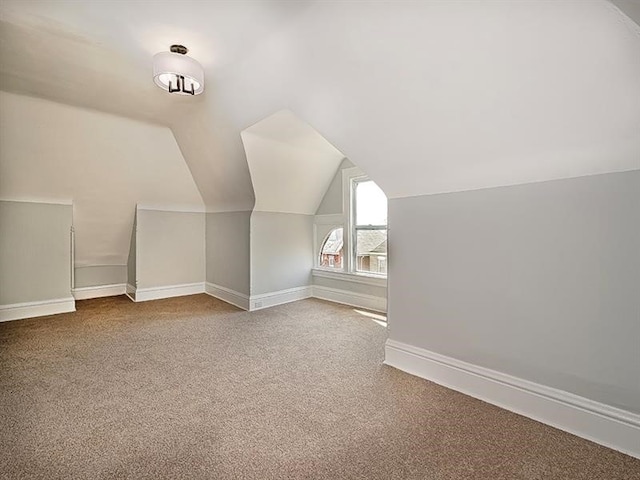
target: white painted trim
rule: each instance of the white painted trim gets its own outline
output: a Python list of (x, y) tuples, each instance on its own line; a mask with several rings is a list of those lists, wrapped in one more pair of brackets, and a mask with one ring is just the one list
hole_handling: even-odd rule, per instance
[(312, 286), (302, 286), (268, 293), (250, 296), (250, 306), (249, 311), (254, 311), (274, 306), (312, 297)]
[(135, 295), (135, 301), (138, 302), (154, 300), (175, 297), (197, 294), (201, 293), (205, 293), (205, 287), (204, 282), (195, 283), (154, 287), (140, 288), (136, 288)]
[(137, 210), (154, 211), (174, 212), (187, 213), (206, 213), (206, 209), (204, 205), (174, 204), (150, 203), (142, 203), (136, 205)]
[(640, 415), (604, 404), (567, 392), (539, 384), (442, 355), (420, 348), (389, 339), (385, 347), (385, 364), (445, 386), (490, 403), (638, 458), (640, 458)]
[(96, 286), (76, 288), (72, 290), (73, 297), (77, 300), (83, 300), (87, 299), (98, 298), (121, 295), (126, 293), (126, 284), (116, 284)]
[(207, 207), (206, 209), (205, 207), (205, 213), (210, 214), (225, 214), (230, 213), (228, 214), (235, 213), (252, 213), (253, 209), (235, 210), (219, 210), (211, 209)]
[(45, 316), (75, 311), (75, 301), (73, 297), (62, 298), (13, 304), (0, 305), (0, 322), (36, 317)]
[(316, 285), (313, 285), (313, 297), (338, 303), (376, 311), (386, 313), (387, 309), (387, 299), (383, 297), (359, 293)]
[(342, 169), (342, 202), (344, 218), (343, 247), (343, 266), (347, 272), (355, 270), (354, 265), (355, 261), (352, 240), (353, 227), (352, 222), (353, 211), (352, 210), (352, 195), (351, 191), (353, 179), (364, 178), (368, 177), (358, 166)]
[(75, 266), (76, 269), (90, 268), (113, 267), (127, 267), (127, 264), (80, 264), (76, 263)]
[[(320, 251), (329, 234), (336, 228), (345, 228), (344, 223), (318, 223), (314, 220), (313, 229), (313, 241), (314, 263), (314, 268), (319, 268)], [(321, 235), (319, 232), (319, 230), (323, 232)], [(327, 216), (333, 216), (332, 214)], [(324, 230), (328, 230), (325, 233)]]
[(125, 293), (128, 298), (134, 302), (135, 302), (136, 294), (136, 288), (135, 286), (128, 283), (126, 285), (126, 289)]
[(345, 223), (345, 218), (344, 214), (340, 213), (341, 214), (322, 214), (314, 216), (314, 224), (319, 225), (334, 225), (339, 226)]
[(387, 277), (351, 273), (338, 270), (329, 270), (314, 268), (311, 273), (315, 277), (325, 278), (335, 280), (372, 286), (386, 288), (387, 284)]
[(209, 282), (206, 282), (205, 287), (205, 293), (244, 310), (249, 310), (249, 296), (240, 292)]

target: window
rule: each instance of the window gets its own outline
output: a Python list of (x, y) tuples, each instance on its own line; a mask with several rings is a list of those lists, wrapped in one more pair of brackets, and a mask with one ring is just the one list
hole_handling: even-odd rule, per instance
[(328, 234), (323, 243), (320, 253), (320, 257), (318, 263), (320, 267), (326, 268), (343, 269), (343, 228), (335, 228)]
[(351, 231), (353, 259), (351, 269), (356, 272), (373, 274), (386, 275), (387, 271), (387, 199), (381, 189), (372, 181), (365, 178), (359, 178), (352, 180), (351, 197)]
[(314, 244), (317, 249), (313, 275), (329, 278), (375, 286), (386, 286), (388, 268), (387, 245), (387, 200), (382, 190), (366, 176), (362, 170), (355, 166), (342, 169), (342, 190), (340, 194), (342, 205), (341, 213), (317, 214), (314, 219)]

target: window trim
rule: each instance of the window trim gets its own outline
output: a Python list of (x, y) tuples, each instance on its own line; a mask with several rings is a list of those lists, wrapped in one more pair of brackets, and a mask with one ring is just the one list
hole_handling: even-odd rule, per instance
[(349, 273), (380, 277), (386, 278), (387, 274), (383, 273), (359, 270), (357, 263), (357, 242), (356, 242), (358, 231), (379, 230), (388, 231), (388, 225), (357, 225), (355, 221), (356, 219), (357, 205), (356, 190), (357, 184), (372, 181), (367, 175), (364, 175), (350, 178), (350, 188), (349, 192), (350, 210), (351, 215), (349, 218), (351, 245), (351, 262), (348, 269)]
[(344, 238), (345, 257), (343, 263), (344, 272), (353, 275), (361, 275), (369, 277), (387, 279), (388, 275), (379, 273), (358, 271), (356, 263), (357, 259), (355, 238), (357, 230), (378, 230), (383, 229), (388, 232), (388, 225), (369, 225), (356, 227), (355, 222), (355, 211), (356, 206), (355, 193), (355, 184), (359, 182), (372, 181), (358, 166), (342, 170), (343, 198), (343, 211), (345, 214), (345, 228), (342, 232), (349, 232)]
[(325, 278), (342, 281), (361, 284), (378, 287), (386, 287), (387, 283), (387, 277), (385, 276), (373, 274), (357, 273), (346, 272), (343, 270), (336, 269), (314, 268), (311, 273), (315, 277)]
[[(312, 272), (313, 276), (328, 278), (356, 283), (361, 283), (374, 286), (386, 286), (388, 278), (388, 260), (387, 264), (387, 275), (374, 272), (359, 272), (352, 268), (352, 263), (355, 263), (355, 243), (352, 239), (353, 226), (351, 220), (354, 215), (352, 208), (352, 180), (366, 181), (371, 179), (358, 167), (342, 168), (342, 214), (320, 214), (314, 216), (314, 260)], [(321, 256), (321, 250), (328, 235), (333, 228), (343, 228), (343, 264), (341, 269), (321, 267), (319, 260)], [(320, 239), (320, 229), (327, 230)], [(385, 228), (388, 233), (388, 225), (386, 226), (376, 226)], [(364, 225), (361, 229), (369, 227)]]
[[(346, 273), (345, 264), (346, 258), (344, 253), (345, 245), (344, 223), (326, 222), (322, 223), (321, 217), (329, 217), (334, 215), (316, 215), (314, 219), (314, 248), (315, 256), (313, 270), (318, 270), (331, 272)], [(343, 229), (343, 259), (341, 268), (331, 267), (326, 267), (321, 264), (322, 251), (331, 233), (337, 229)], [(318, 226), (322, 226), (329, 227), (329, 229), (323, 236), (318, 245)]]

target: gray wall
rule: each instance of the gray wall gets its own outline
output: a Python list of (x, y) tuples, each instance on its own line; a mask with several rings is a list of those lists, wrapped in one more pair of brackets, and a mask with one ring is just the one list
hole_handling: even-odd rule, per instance
[(315, 276), (313, 278), (313, 284), (319, 286), (349, 291), (355, 293), (376, 296), (382, 298), (386, 298), (387, 294), (387, 287), (383, 286), (369, 285), (365, 284), (339, 280)]
[(311, 269), (313, 265), (313, 216), (309, 215), (265, 212), (253, 212), (251, 218), (251, 295), (257, 295), (297, 287), (311, 285)]
[(124, 284), (127, 280), (127, 265), (93, 265), (89, 266), (76, 266), (75, 271), (75, 287), (78, 288), (96, 286), (119, 284)]
[(131, 234), (129, 251), (127, 265), (127, 284), (135, 287), (137, 280), (136, 276), (137, 272), (136, 273), (137, 268), (136, 264), (137, 260), (136, 242), (137, 232), (137, 211), (134, 215), (134, 221)]
[(71, 297), (71, 256), (70, 231), (72, 223), (72, 205), (0, 201), (0, 304), (5, 305), (27, 302), (39, 301)]
[(159, 211), (138, 209), (137, 214), (137, 288), (144, 288), (205, 282), (205, 213), (198, 213)]
[(341, 214), (343, 210), (342, 171), (343, 169), (354, 167), (354, 164), (349, 159), (345, 158), (340, 165), (319, 206), (316, 212), (317, 215), (336, 214)]
[(250, 231), (251, 211), (245, 211), (236, 212), (206, 213), (206, 281), (247, 295), (250, 295)]
[(389, 325), (392, 339), (640, 413), (640, 170), (492, 189), (390, 200), (390, 274)]

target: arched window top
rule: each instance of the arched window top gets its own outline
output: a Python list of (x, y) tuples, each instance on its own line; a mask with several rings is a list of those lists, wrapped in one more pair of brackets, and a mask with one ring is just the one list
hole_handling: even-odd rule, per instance
[(343, 233), (343, 227), (332, 229), (325, 238), (320, 251), (318, 264), (321, 268), (342, 269), (343, 267), (344, 250)]

